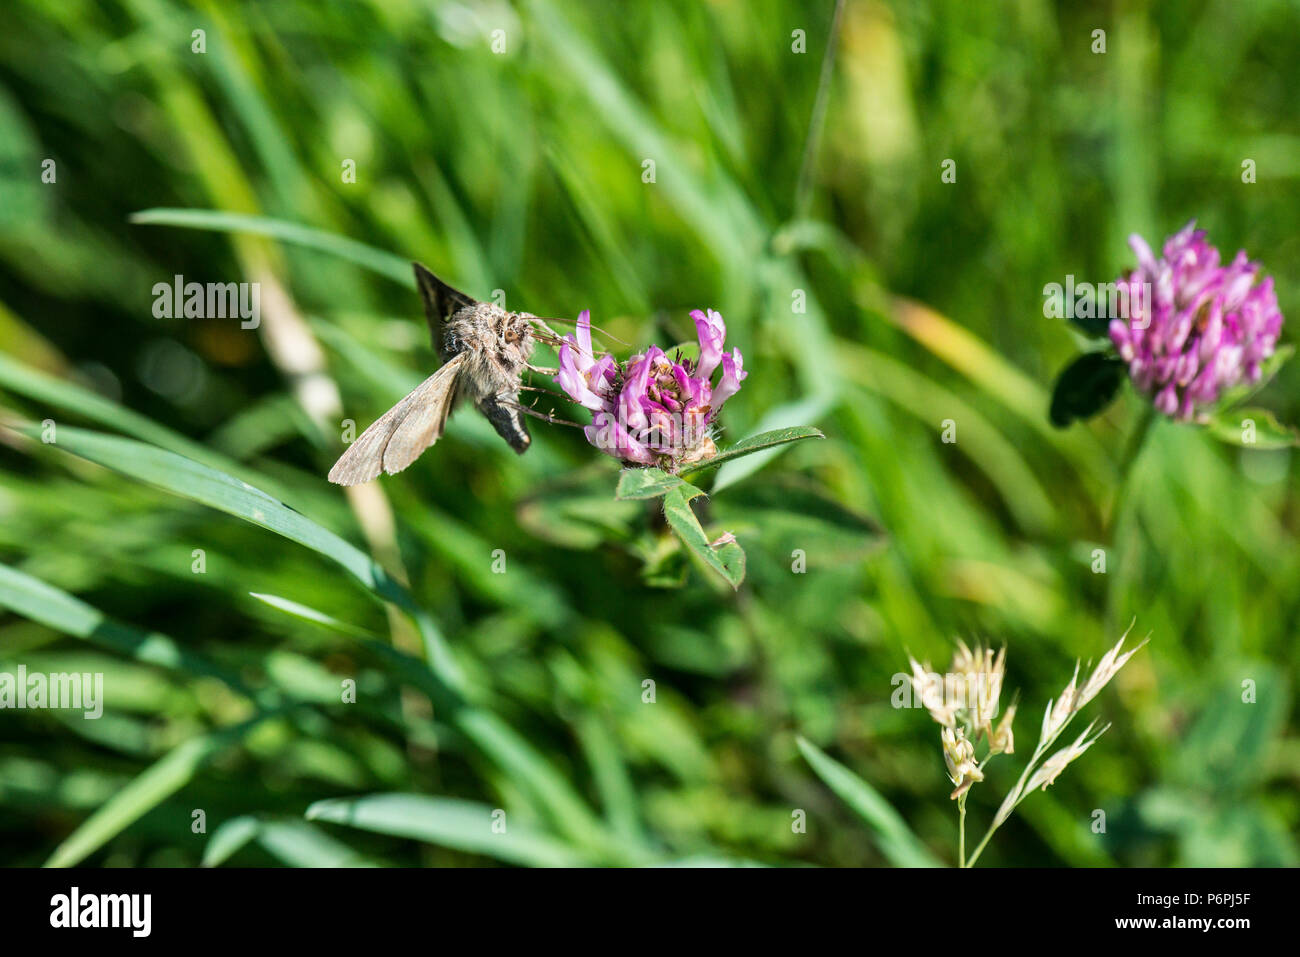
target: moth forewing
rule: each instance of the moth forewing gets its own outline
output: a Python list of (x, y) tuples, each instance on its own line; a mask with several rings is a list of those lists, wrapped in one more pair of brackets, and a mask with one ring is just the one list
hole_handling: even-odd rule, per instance
[(395, 427), (383, 454), (383, 469), (390, 475), (403, 470), (443, 435), (446, 423), (455, 401), (465, 363), (463, 355), (452, 358), (427, 380), (430, 386), (427, 396), (412, 405), (410, 410)]
[(463, 355), (456, 355), (377, 420), (354, 441), (333, 466), (328, 477), (332, 483), (348, 486), (370, 481), (383, 471), (392, 474), (405, 469), (426, 449), (440, 438), (457, 393), (459, 375), (465, 360)]

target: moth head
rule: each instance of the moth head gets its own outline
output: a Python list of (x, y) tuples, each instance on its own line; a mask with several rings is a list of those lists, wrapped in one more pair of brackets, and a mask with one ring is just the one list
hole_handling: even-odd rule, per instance
[(508, 314), (501, 326), (501, 339), (504, 346), (511, 350), (517, 350), (525, 361), (530, 357), (533, 351), (536, 334), (535, 318), (532, 314), (524, 312), (512, 313)]

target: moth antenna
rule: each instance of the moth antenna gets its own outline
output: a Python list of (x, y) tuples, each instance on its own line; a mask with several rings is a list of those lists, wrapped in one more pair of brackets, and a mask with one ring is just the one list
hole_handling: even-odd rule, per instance
[(596, 332), (603, 336), (608, 338), (624, 346), (630, 346), (630, 343), (610, 333), (602, 328), (593, 325), (591, 328)]
[(531, 330), (529, 334), (532, 339), (536, 341), (545, 343), (552, 346), (558, 346), (562, 345), (564, 341), (561, 337), (551, 334), (540, 334), (535, 330)]
[(585, 428), (582, 424), (568, 420), (561, 419), (552, 414), (539, 412), (532, 408), (513, 402), (506, 401), (502, 403), (519, 411), (552, 424), (556, 424), (580, 428)]
[[(589, 327), (594, 331), (618, 343), (626, 346), (631, 344), (624, 340), (593, 324)], [(568, 318), (558, 317), (548, 317), (544, 320), (538, 320), (544, 322), (556, 322), (576, 325), (577, 320)], [(547, 330), (554, 334), (554, 330)]]
[(539, 325), (554, 339), (558, 340), (561, 338), (558, 333), (549, 326), (546, 319), (534, 316), (530, 317), (530, 321)]

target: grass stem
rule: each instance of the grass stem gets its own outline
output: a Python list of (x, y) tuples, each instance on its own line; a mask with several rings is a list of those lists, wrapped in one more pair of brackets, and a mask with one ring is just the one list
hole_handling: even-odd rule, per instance
[(805, 215), (811, 198), (812, 167), (817, 153), (826, 110), (834, 61), (844, 4), (844, 0), (837, 0), (833, 14), (813, 108), (796, 186), (794, 205), (794, 219), (800, 219)]

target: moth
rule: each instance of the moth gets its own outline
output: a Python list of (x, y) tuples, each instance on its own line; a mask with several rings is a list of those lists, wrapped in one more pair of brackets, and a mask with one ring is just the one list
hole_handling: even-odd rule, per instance
[(517, 453), (524, 454), (532, 441), (523, 416), (528, 413), (550, 421), (554, 419), (522, 406), (518, 400), (524, 371), (555, 372), (530, 365), (535, 339), (559, 341), (545, 321), (525, 312), (510, 312), (493, 303), (480, 302), (448, 285), (417, 261), (413, 266), (434, 348), (442, 362), (440, 368), (370, 426), (348, 448), (329, 471), (329, 482), (348, 486), (372, 480), (382, 471), (392, 475), (405, 469), (442, 436), (448, 416), (459, 401), (470, 400)]

